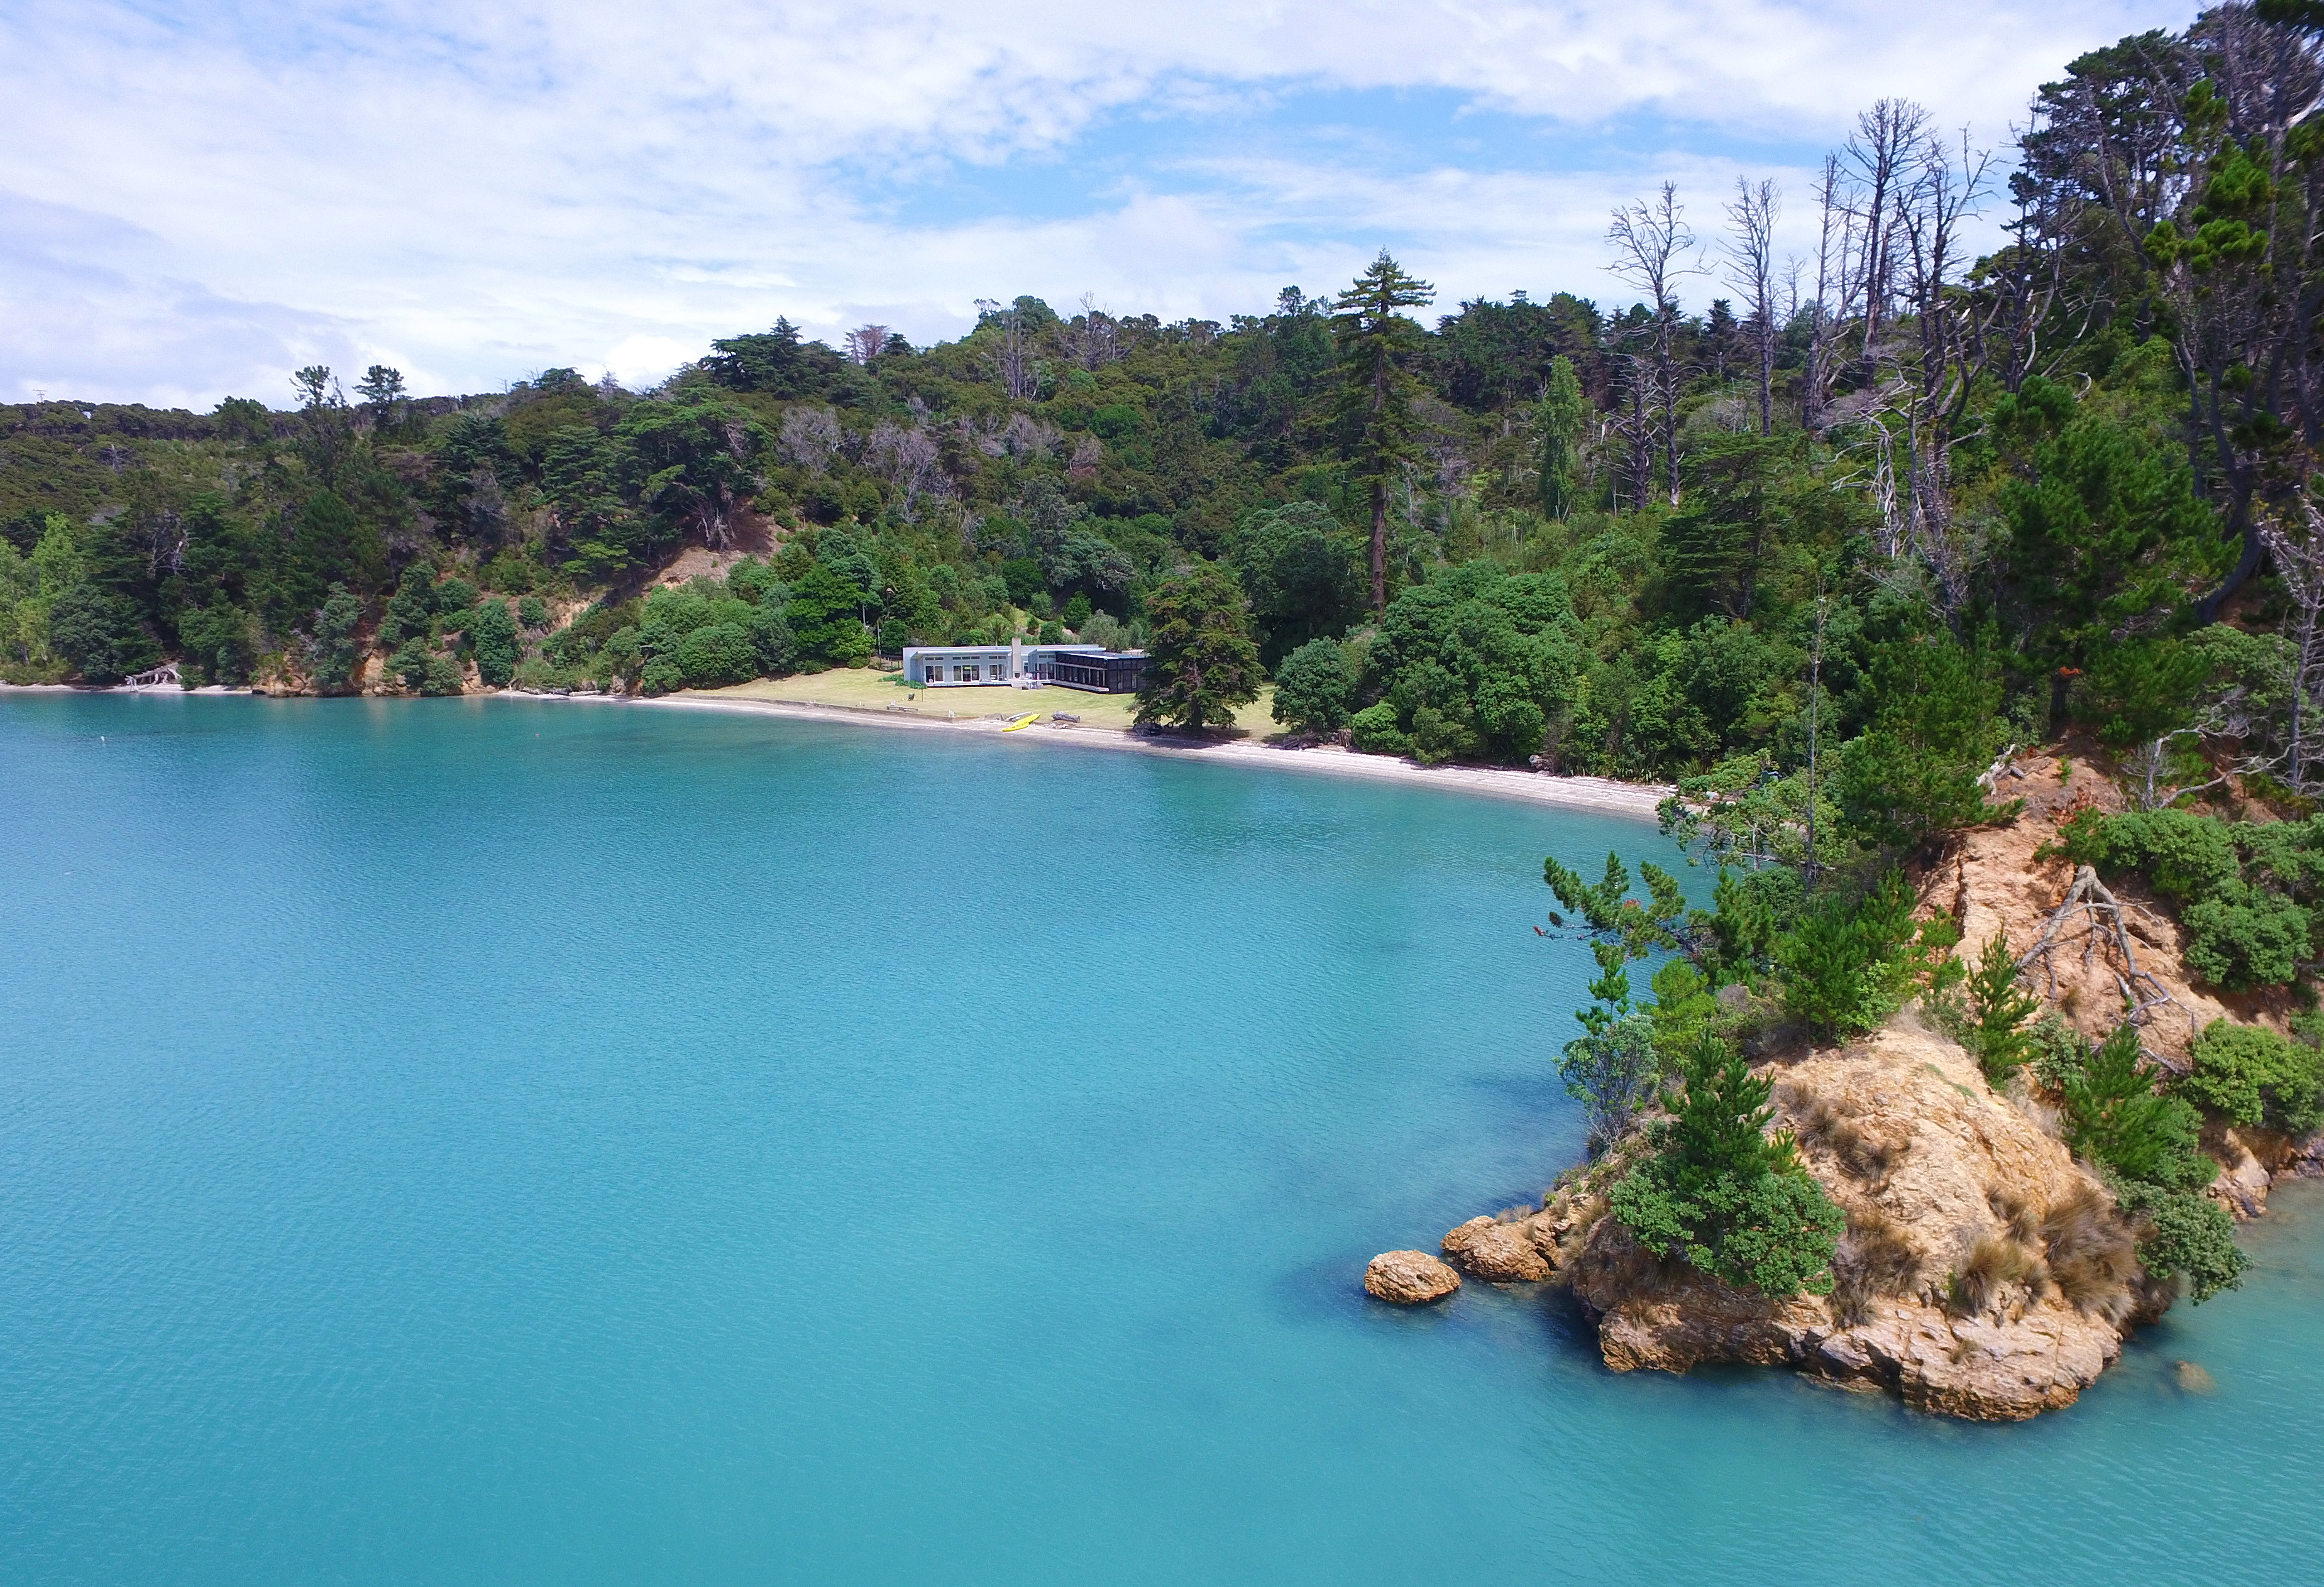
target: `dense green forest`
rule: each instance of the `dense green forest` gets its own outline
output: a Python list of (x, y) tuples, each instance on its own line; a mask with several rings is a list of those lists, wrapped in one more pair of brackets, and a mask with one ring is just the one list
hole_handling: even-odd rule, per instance
[[(0, 410), (0, 661), (12, 679), (109, 681), (167, 656), (194, 681), (275, 677), (326, 691), (351, 687), (367, 649), (399, 658), (377, 683), (424, 691), (463, 680), (666, 687), (854, 661), (913, 642), (1071, 632), (1120, 644), (1147, 636), (1156, 592), (1209, 567), (1302, 729), (1351, 728), (1358, 748), (1631, 777), (1754, 779), (1802, 762), (1808, 742), (1966, 733), (2034, 742), (2076, 724), (2150, 754), (2162, 787), (2222, 746), (2304, 781), (2308, 577), (2305, 488), (2319, 431), (2316, 54), (2310, 33), (2232, 5), (2073, 61), (2004, 161), (1955, 145), (1915, 106), (1881, 101), (1804, 196), (1748, 183), (1695, 217), (1668, 189), (1616, 216), (1607, 246), (1642, 300), (1613, 315), (1572, 294), (1463, 302), (1424, 328), (1431, 291), (1387, 257), (1330, 299), (1286, 289), (1268, 312), (1222, 324), (991, 303), (966, 337), (924, 348), (869, 325), (835, 352), (778, 319), (641, 394), (550, 369), (497, 395), (418, 399), (379, 366), (346, 392), (327, 369), (302, 371), (294, 408), (230, 398), (210, 414), (57, 401)], [(731, 582), (639, 603), (637, 590), (681, 546), (766, 548)], [(1778, 260), (1769, 228), (1785, 203), (1817, 221), (1815, 254)], [(1978, 255), (1962, 239), (1979, 216), (2006, 241)], [(1896, 809), (1883, 830), (1902, 837), (1940, 813)]]
[[(2314, 817), (2324, 553), (2313, 480), (2324, 429), (2324, 88), (2314, 4), (2262, 0), (2092, 51), (2043, 88), (2014, 148), (1979, 152), (1907, 102), (1874, 104), (1805, 194), (1753, 182), (1694, 200), (1666, 187), (1614, 215), (1605, 247), (1636, 300), (1612, 312), (1569, 292), (1445, 304), (1387, 253), (1344, 289), (1221, 323), (994, 301), (960, 340), (922, 347), (876, 324), (830, 348), (778, 318), (642, 393), (555, 368), (487, 396), (417, 397), (394, 369), (301, 371), (290, 405), (234, 397), (208, 415), (79, 401), (0, 408), (0, 676), (104, 685), (171, 658), (187, 681), (441, 694), (480, 686), (659, 691), (866, 662), (915, 642), (1073, 636), (1156, 654), (1147, 721), (1203, 728), (1272, 681), (1283, 726), (1370, 752), (1678, 782), (1670, 826), (1724, 873), (1715, 912), (1686, 911), (1657, 872), (1653, 903), (1624, 912), (1618, 879), (1550, 878), (1598, 938), (1606, 978), (1568, 1069), (1604, 1120), (1634, 1116), (1668, 1075), (1734, 1116), (1686, 1122), (1697, 1145), (1636, 1184), (1636, 1217), (1725, 1275), (1807, 1282), (1796, 1252), (1729, 1255), (1684, 1213), (1716, 1183), (1756, 1206), (1797, 1200), (1754, 1141), (1761, 1100), (1709, 1012), (1713, 986), (1761, 986), (1807, 1029), (1863, 1029), (1943, 959), (1889, 870), (2000, 812), (1978, 778), (1999, 752), (2077, 734), (2116, 769), (2134, 810), (2075, 839), (2093, 863), (2139, 871), (2184, 902), (2218, 985), (2303, 988), (2316, 953), (2324, 817)], [(2122, 1167), (2125, 1206), (2146, 1195), (2200, 1286), (2224, 1283), (2218, 1232), (2190, 1213), (2194, 1106), (2313, 1113), (2311, 1047), (2252, 1054), (2225, 1037), (2192, 1101), (2153, 1095), (2133, 1044), (2078, 1054), (2049, 1038), (2046, 1084)], [(1962, 991), (1961, 1028), (2002, 1083), (2037, 1056), (2005, 964)], [(651, 581), (687, 547), (752, 553), (675, 589)], [(1674, 949), (1650, 1002), (1632, 1003), (1622, 964)], [(1784, 211), (1808, 218), (1812, 253), (1777, 256)], [(1803, 1206), (1803, 1236), (1831, 1250), (1829, 1207)]]

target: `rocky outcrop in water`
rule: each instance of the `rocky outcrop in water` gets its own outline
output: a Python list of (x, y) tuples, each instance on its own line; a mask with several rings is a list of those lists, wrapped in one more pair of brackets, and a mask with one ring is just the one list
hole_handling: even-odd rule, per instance
[(1490, 1217), (1478, 1217), (1459, 1226), (1446, 1235), (1442, 1244), (1443, 1255), (1478, 1278), (1496, 1282), (1529, 1282), (1548, 1278), (1554, 1268), (1554, 1238), (1537, 1237), (1538, 1219), (1505, 1223)]
[(1598, 1218), (1564, 1276), (1599, 1322), (1601, 1354), (1612, 1369), (1684, 1371), (1708, 1361), (1787, 1366), (1845, 1387), (1896, 1393), (1915, 1408), (1975, 1419), (2015, 1420), (2069, 1405), (2119, 1355), (2125, 1329), (2144, 1304), (2128, 1232), (2100, 1187), (2031, 1112), (1995, 1094), (1959, 1046), (1905, 1020), (1862, 1042), (1776, 1066), (1779, 1123), (1794, 1131), (1807, 1166), (1849, 1217), (1833, 1294), (1770, 1301), (1644, 1252), (1617, 1220)]
[(1365, 1289), (1375, 1297), (1388, 1303), (1403, 1306), (1425, 1305), (1443, 1299), (1460, 1287), (1460, 1276), (1448, 1265), (1423, 1251), (1406, 1250), (1383, 1252), (1370, 1262), (1365, 1274)]

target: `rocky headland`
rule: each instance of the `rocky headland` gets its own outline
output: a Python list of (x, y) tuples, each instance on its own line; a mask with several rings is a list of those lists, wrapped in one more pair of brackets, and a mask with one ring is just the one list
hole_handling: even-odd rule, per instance
[[(1443, 1263), (1483, 1282), (1565, 1287), (1593, 1321), (1609, 1369), (1683, 1371), (1710, 1361), (1784, 1367), (1849, 1389), (1895, 1394), (1916, 1410), (1981, 1420), (2017, 1420), (2069, 1406), (2120, 1356), (2126, 1338), (2172, 1305), (2175, 1291), (2139, 1269), (2135, 1228), (2100, 1177), (2061, 1142), (2056, 1107), (2024, 1078), (1997, 1092), (1970, 1054), (1915, 1004), (1865, 1038), (1821, 1047), (1771, 1030), (1753, 1054), (1756, 1072), (1773, 1081), (1774, 1129), (1792, 1135), (1804, 1165), (1846, 1216), (1829, 1293), (1772, 1300), (1646, 1251), (1609, 1208), (1607, 1197), (1642, 1149), (1636, 1132), (1593, 1162), (1569, 1170), (1538, 1204), (1467, 1220), (1442, 1238)], [(2183, 1064), (2195, 1034), (2220, 1016), (2283, 1029), (2284, 999), (2262, 995), (2228, 1001), (2193, 984), (2179, 956), (2180, 927), (2151, 897), (2117, 885), (2118, 917), (2074, 910), (2024, 979), (2062, 1019), (2094, 1038), (2118, 1014), (2131, 976), (2148, 1007), (2144, 1044), (2160, 1065)], [(2110, 789), (2055, 754), (2003, 766), (1998, 793), (2025, 801), (2015, 822), (1973, 832), (1921, 879), (1923, 913), (1950, 913), (1960, 924), (1965, 958), (2003, 929), (2015, 951), (2039, 942), (2080, 880), (2077, 867), (2043, 848), (2075, 809), (2120, 807)], [(2302, 1140), (2213, 1126), (2202, 1141), (2221, 1169), (2208, 1192), (2240, 1220), (2263, 1214), (2269, 1186), (2282, 1176), (2324, 1174), (2324, 1134)], [(1382, 1287), (1367, 1279), (1374, 1296), (1406, 1305), (1443, 1300), (1453, 1287)]]

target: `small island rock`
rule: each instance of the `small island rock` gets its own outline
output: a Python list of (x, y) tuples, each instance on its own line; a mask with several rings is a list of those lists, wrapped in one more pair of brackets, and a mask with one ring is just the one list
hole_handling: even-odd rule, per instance
[(1373, 1258), (1365, 1273), (1365, 1288), (1377, 1299), (1400, 1306), (1425, 1305), (1443, 1299), (1459, 1288), (1462, 1280), (1451, 1267), (1425, 1252), (1412, 1250), (1388, 1251)]
[(1530, 1237), (1529, 1224), (1504, 1224), (1492, 1218), (1480, 1217), (1460, 1225), (1444, 1236), (1442, 1251), (1476, 1278), (1494, 1282), (1536, 1281), (1548, 1278), (1553, 1269)]

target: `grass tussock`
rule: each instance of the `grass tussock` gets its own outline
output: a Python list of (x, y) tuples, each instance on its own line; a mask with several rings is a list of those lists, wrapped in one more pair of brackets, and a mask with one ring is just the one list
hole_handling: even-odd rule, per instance
[(1997, 1188), (1987, 1191), (1987, 1203), (2013, 1241), (2030, 1246), (2042, 1240), (2043, 1219), (2043, 1212), (2027, 1198), (2011, 1190)]
[(1948, 1288), (1948, 1300), (1957, 1314), (1974, 1315), (1992, 1308), (2012, 1285), (2021, 1285), (2037, 1297), (2047, 1286), (2048, 1275), (2043, 1259), (2016, 1241), (2004, 1235), (1988, 1233), (1978, 1235), (1951, 1277)]
[(1922, 1259), (1899, 1223), (1876, 1207), (1851, 1213), (1833, 1259), (1835, 1315), (1844, 1326), (1855, 1326), (1868, 1320), (1878, 1299), (1911, 1293), (1919, 1284)]
[(2082, 1311), (2118, 1324), (2136, 1307), (2140, 1297), (2136, 1284), (2140, 1275), (2134, 1234), (2104, 1196), (2094, 1186), (2081, 1184), (2046, 1210), (2038, 1232), (2053, 1282), (2063, 1297)]
[(1820, 1146), (1852, 1177), (1874, 1186), (1884, 1183), (1904, 1152), (1903, 1148), (1863, 1129), (1854, 1119), (1834, 1108), (1828, 1101), (1811, 1093), (1794, 1091), (1794, 1098), (1797, 1112), (1797, 1135), (1802, 1141)]

